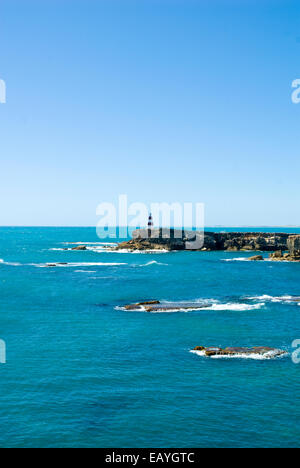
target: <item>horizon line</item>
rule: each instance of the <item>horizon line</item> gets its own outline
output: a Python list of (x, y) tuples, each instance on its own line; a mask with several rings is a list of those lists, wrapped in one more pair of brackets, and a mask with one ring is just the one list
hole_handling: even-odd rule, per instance
[[(91, 228), (97, 229), (97, 226), (85, 225), (0, 225), (0, 229), (3, 228), (67, 228)], [(300, 228), (300, 225), (208, 225), (204, 227), (204, 230), (208, 228), (267, 228)], [(186, 228), (178, 227), (162, 226), (163, 229), (184, 229)], [(109, 229), (118, 228), (123, 228), (127, 226), (115, 226)], [(144, 228), (135, 228), (138, 229), (147, 229), (146, 225)], [(193, 228), (187, 228), (190, 229), (195, 229)], [(133, 227), (128, 227), (131, 229)]]

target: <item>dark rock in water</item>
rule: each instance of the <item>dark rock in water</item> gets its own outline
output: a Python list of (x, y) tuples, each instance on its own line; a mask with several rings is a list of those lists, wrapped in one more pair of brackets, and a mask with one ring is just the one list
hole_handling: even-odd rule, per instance
[(72, 248), (72, 250), (77, 251), (86, 251), (87, 249), (87, 247), (83, 245), (84, 246), (80, 246)]
[(279, 252), (276, 252), (272, 254), (271, 255), (272, 258), (277, 258), (281, 259), (283, 257), (283, 253), (281, 251), (277, 251)]
[(269, 358), (277, 357), (286, 354), (286, 352), (282, 350), (274, 348), (266, 347), (255, 347), (251, 348), (235, 347), (231, 347), (223, 349), (218, 347), (206, 347), (198, 346), (192, 351), (199, 352), (203, 352), (206, 357), (222, 356), (227, 357), (249, 357), (258, 355), (262, 357)]
[(274, 260), (296, 262), (300, 262), (300, 235), (290, 235), (288, 239), (287, 245), (289, 252), (290, 253), (283, 254), (282, 257), (271, 255), (271, 259)]
[(221, 355), (220, 354), (222, 350), (221, 348), (216, 348), (210, 347), (205, 349), (204, 350), (205, 354), (208, 358), (209, 357), (217, 355)]
[(160, 304), (160, 301), (156, 300), (151, 300), (153, 301), (148, 301), (140, 303), (140, 305), (155, 305)]
[(160, 301), (148, 301), (146, 302), (142, 302), (129, 305), (126, 305), (125, 308), (127, 310), (135, 310), (141, 308), (143, 308), (145, 306), (151, 306), (160, 304)]
[(203, 233), (194, 231), (187, 231), (172, 229), (153, 229), (150, 230), (142, 229), (134, 231), (132, 240), (120, 244), (115, 248), (116, 250), (127, 249), (131, 251), (138, 250), (138, 251), (157, 250), (178, 251), (187, 250), (220, 251), (224, 250), (233, 251), (267, 251), (272, 252), (277, 251), (282, 252), (288, 250), (288, 240), (291, 235), (284, 233), (280, 234), (266, 233), (258, 233), (226, 232), (221, 233), (211, 232), (207, 232)]
[(250, 257), (249, 260), (252, 261), (263, 261), (264, 259), (262, 255), (258, 255), (256, 256)]
[(270, 259), (274, 261), (283, 261), (296, 262), (300, 262), (300, 235), (291, 235), (288, 237), (287, 244), (287, 248), (289, 251), (288, 253), (278, 252), (276, 252), (270, 255)]
[[(164, 244), (154, 243), (149, 241), (145, 239), (144, 240), (132, 239), (132, 240), (125, 242), (119, 244), (115, 249), (116, 250), (142, 251), (153, 250), (165, 250), (172, 251), (171, 247), (167, 244), (162, 243)], [(181, 250), (183, 250), (182, 248), (181, 246)]]
[(175, 311), (186, 310), (184, 311), (192, 310), (196, 311), (197, 310), (201, 310), (207, 308), (211, 306), (211, 304), (201, 303), (184, 303), (180, 302), (170, 303), (162, 303), (159, 301), (150, 301), (146, 302), (143, 302), (130, 305), (126, 305), (124, 308), (129, 311), (132, 310), (137, 310), (151, 312), (162, 312)]

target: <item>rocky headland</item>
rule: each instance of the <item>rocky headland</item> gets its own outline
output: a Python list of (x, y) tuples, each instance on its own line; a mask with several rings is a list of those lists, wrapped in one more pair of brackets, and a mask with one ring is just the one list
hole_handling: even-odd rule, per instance
[[(288, 240), (292, 237), (300, 237), (300, 236), (291, 236), (286, 233), (271, 233), (217, 232), (205, 232), (204, 234), (192, 231), (186, 232), (180, 230), (150, 229), (152, 230), (143, 229), (134, 231), (132, 240), (119, 244), (115, 250), (143, 251), (152, 250), (181, 251), (185, 250), (208, 251), (249, 251), (280, 252), (284, 252), (288, 250)], [(198, 247), (199, 243), (196, 241), (202, 238), (201, 248)], [(299, 245), (299, 256), (300, 254), (300, 243)]]

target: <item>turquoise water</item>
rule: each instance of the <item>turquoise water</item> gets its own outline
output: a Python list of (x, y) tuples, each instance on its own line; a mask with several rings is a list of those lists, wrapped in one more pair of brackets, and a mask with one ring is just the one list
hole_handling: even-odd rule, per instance
[[(0, 304), (1, 316), (0, 336), (7, 344), (7, 364), (0, 366), (0, 447), (151, 447), (294, 447), (300, 444), (299, 365), (293, 364), (290, 356), (276, 360), (209, 360), (188, 352), (197, 345), (240, 346), (267, 345), (284, 349), (291, 353), (293, 340), (300, 339), (300, 309), (298, 305), (272, 301), (273, 296), (300, 295), (300, 264), (236, 261), (252, 254), (219, 252), (149, 254), (102, 253), (96, 251), (76, 252), (57, 250), (68, 246), (63, 242), (100, 242), (93, 228), (0, 228)], [(173, 301), (216, 300), (213, 310), (158, 314), (142, 312), (126, 312), (115, 307), (144, 299), (157, 299)], [(69, 262), (73, 266), (54, 268), (40, 268), (47, 262)]]

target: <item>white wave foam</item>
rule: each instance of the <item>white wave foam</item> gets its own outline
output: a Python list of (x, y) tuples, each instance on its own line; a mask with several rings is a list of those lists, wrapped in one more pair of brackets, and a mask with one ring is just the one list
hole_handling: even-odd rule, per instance
[[(265, 303), (254, 304), (238, 303), (234, 303), (230, 302), (226, 303), (222, 303), (215, 299), (197, 299), (190, 302), (197, 304), (204, 304), (205, 306), (202, 311), (208, 310), (209, 311), (246, 311), (257, 310), (265, 306)], [(202, 310), (196, 307), (195, 309), (187, 309), (183, 307), (180, 307), (173, 310), (177, 312), (180, 311), (184, 311), (188, 312), (191, 311), (197, 311)], [(189, 301), (179, 301), (176, 303), (180, 304), (182, 302), (183, 305)], [(166, 300), (163, 304), (169, 304)]]
[(224, 259), (221, 261), (230, 262), (250, 262), (250, 258), (243, 257), (240, 257), (236, 258), (228, 259)]
[(0, 264), (8, 266), (21, 266), (21, 264), (19, 263), (10, 262), (6, 262), (2, 259), (0, 259)]
[(76, 267), (80, 267), (97, 266), (123, 266), (128, 264), (126, 263), (109, 263), (101, 262), (95, 263), (89, 262), (91, 263), (70, 263), (67, 265), (65, 266)]
[(64, 242), (63, 245), (96, 245), (101, 245), (105, 246), (106, 245), (113, 246), (117, 246), (117, 243), (101, 242)]
[[(204, 307), (201, 309), (198, 307), (192, 308), (188, 308), (180, 307), (172, 309), (164, 310), (152, 311), (149, 313), (175, 313), (182, 312), (186, 313), (190, 312), (221, 311), (234, 311), (239, 312), (255, 310), (262, 308), (265, 304), (250, 305), (248, 304), (214, 304), (210, 307)], [(141, 308), (139, 311), (147, 311)]]
[(92, 274), (96, 273), (96, 271), (86, 270), (75, 270), (75, 273), (83, 273)]
[(104, 250), (110, 253), (131, 254), (144, 254), (142, 255), (149, 254), (163, 254), (170, 253), (170, 251), (168, 250), (145, 250), (141, 251), (139, 250), (135, 250), (133, 251), (129, 249), (125, 249), (115, 250), (106, 249)]
[(204, 310), (221, 311), (248, 311), (261, 309), (265, 304), (266, 303), (261, 303), (253, 305), (241, 303), (242, 304), (236, 303), (227, 303), (225, 304), (214, 304), (210, 307), (209, 307)]
[[(86, 251), (99, 252), (105, 252), (109, 251), (110, 253), (111, 249), (109, 248), (105, 248), (104, 244), (100, 246), (96, 245), (91, 246), (87, 245), (89, 246), (86, 246)], [(77, 250), (73, 248), (52, 248), (48, 250), (51, 251), (71, 251), (76, 253), (81, 252), (83, 252), (83, 250)], [(79, 244), (82, 245), (84, 244)]]
[[(141, 306), (136, 309), (129, 310), (135, 312), (144, 312), (156, 314), (157, 313), (177, 313), (181, 312), (186, 313), (192, 312), (219, 311), (232, 311), (241, 312), (255, 310), (260, 310), (266, 303), (252, 304), (227, 303), (223, 304), (215, 300), (202, 299), (202, 300), (193, 301), (195, 304), (195, 308), (189, 307), (183, 307), (187, 302), (182, 302), (182, 308), (180, 305), (180, 301), (176, 303), (178, 306), (171, 309), (163, 310), (157, 310), (147, 311), (145, 307)], [(161, 306), (166, 306), (174, 303), (165, 301), (161, 302)], [(118, 307), (117, 310), (129, 311), (124, 307)], [(204, 305), (203, 309), (199, 308), (199, 303)], [(207, 307), (208, 303), (210, 305)]]
[(73, 263), (61, 264), (57, 263), (37, 264), (31, 264), (34, 266), (41, 268), (49, 268), (53, 267), (62, 268), (72, 268), (77, 267), (75, 268), (94, 266), (108, 266), (106, 267), (123, 266), (128, 264), (126, 263), (102, 263), (104, 262), (98, 263), (90, 262), (88, 263)]
[(145, 267), (153, 265), (165, 266), (169, 266), (166, 264), (155, 261), (151, 261), (143, 265), (138, 265), (141, 267)]
[[(279, 355), (278, 355), (276, 351), (270, 351), (266, 353), (262, 355), (263, 354), (236, 354), (228, 356), (226, 356), (218, 355), (209, 357), (209, 359), (240, 359), (261, 360), (267, 360), (286, 357), (288, 354), (287, 352), (283, 354)], [(205, 355), (205, 351), (201, 351), (191, 350), (190, 352), (197, 355), (201, 357), (208, 357)]]
[(263, 296), (258, 296), (250, 297), (246, 298), (249, 300), (258, 301), (267, 301), (275, 303), (288, 303), (293, 304), (298, 303), (295, 297), (287, 295), (285, 296), (279, 296), (261, 295)]
[[(146, 308), (142, 306), (137, 307), (139, 308), (127, 310), (126, 308), (121, 306), (117, 306), (116, 308), (115, 306), (115, 310), (130, 312), (144, 312), (154, 314), (176, 313), (181, 312), (190, 312), (194, 310), (192, 309), (177, 308), (165, 310), (156, 310), (150, 311), (146, 310)], [(194, 309), (195, 311), (201, 309), (197, 308), (199, 309)]]
[[(193, 309), (182, 309), (178, 308), (176, 309), (160, 310), (156, 310), (148, 311), (142, 306), (136, 309), (132, 309), (128, 310), (124, 307), (117, 306), (116, 308), (115, 306), (115, 310), (119, 310), (129, 312), (142, 312), (154, 314), (164, 314), (173, 313), (184, 312), (182, 313), (192, 312), (193, 310)], [(194, 311), (198, 311), (201, 309), (194, 309), (195, 310)]]

